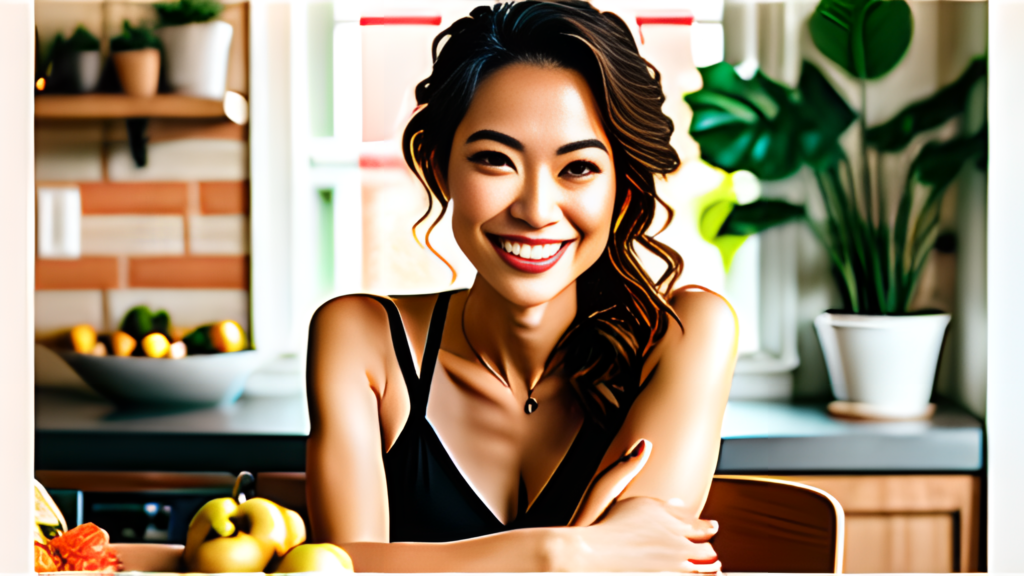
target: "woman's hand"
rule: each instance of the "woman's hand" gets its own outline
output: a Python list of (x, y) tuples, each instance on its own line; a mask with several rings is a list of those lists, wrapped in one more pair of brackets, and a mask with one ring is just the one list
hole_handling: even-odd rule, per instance
[(633, 497), (617, 502), (597, 524), (579, 530), (579, 569), (586, 571), (655, 571), (718, 573), (722, 566), (709, 541), (717, 531), (717, 523), (696, 519), (678, 505), (644, 497)]
[(666, 571), (712, 573), (720, 571), (721, 565), (709, 541), (718, 531), (717, 522), (698, 519), (677, 498), (664, 502), (650, 498), (629, 498), (618, 503), (619, 497), (629, 483), (642, 469), (651, 453), (651, 441), (640, 439), (618, 460), (600, 474), (589, 489), (570, 525), (589, 528), (580, 532), (579, 565), (572, 568), (587, 571)]

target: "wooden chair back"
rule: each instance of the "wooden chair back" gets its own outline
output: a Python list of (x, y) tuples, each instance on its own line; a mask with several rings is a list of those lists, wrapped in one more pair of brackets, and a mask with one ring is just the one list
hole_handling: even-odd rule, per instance
[(719, 531), (712, 542), (725, 572), (797, 572), (842, 573), (845, 517), (842, 507), (831, 495), (817, 488), (788, 481), (748, 476), (715, 476), (701, 517), (719, 521)]

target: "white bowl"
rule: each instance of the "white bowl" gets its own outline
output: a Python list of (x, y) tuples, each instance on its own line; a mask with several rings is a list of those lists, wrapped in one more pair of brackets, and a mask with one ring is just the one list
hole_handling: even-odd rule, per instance
[(178, 360), (141, 357), (94, 356), (65, 351), (57, 352), (89, 386), (116, 404), (183, 405), (212, 405), (235, 402), (242, 393), (249, 374), (260, 365), (262, 358), (258, 351), (248, 350), (239, 352), (188, 356)]

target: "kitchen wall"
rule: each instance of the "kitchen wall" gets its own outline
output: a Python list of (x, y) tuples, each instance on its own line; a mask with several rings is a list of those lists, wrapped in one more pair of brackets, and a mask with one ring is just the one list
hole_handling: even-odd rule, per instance
[[(150, 119), (147, 128), (147, 163), (138, 168), (130, 153), (124, 120), (37, 120), (35, 124), (35, 158), (38, 218), (46, 218), (45, 207), (38, 199), (50, 189), (70, 190), (80, 206), (72, 215), (78, 223), (80, 255), (70, 258), (36, 254), (35, 297), (35, 334), (40, 339), (82, 323), (88, 323), (105, 332), (117, 329), (127, 309), (140, 304), (168, 311), (175, 326), (185, 329), (230, 318), (249, 330), (249, 159), (248, 128), (225, 120)], [(103, 50), (124, 21), (155, 23), (155, 12), (147, 2), (40, 2), (36, 3), (36, 24), (40, 44), (45, 52), (58, 32), (68, 37), (80, 23), (100, 39)], [(220, 18), (233, 26), (227, 90), (248, 95), (248, 4), (228, 1)], [(70, 372), (53, 367), (55, 358), (38, 349), (37, 382), (70, 377)]]
[(36, 259), (36, 331), (38, 336), (86, 322), (102, 330), (116, 330), (126, 310), (138, 304), (167, 309), (175, 323), (184, 327), (230, 318), (248, 326), (248, 153), (244, 130), (232, 125), (194, 124), (189, 132), (178, 123), (179, 137), (167, 136), (171, 125), (155, 124), (150, 131), (157, 136), (149, 143), (147, 166), (135, 168), (125, 142), (118, 141), (115, 129), (112, 142), (105, 142), (103, 124), (89, 123), (73, 126), (39, 124), (36, 131), (37, 189), (77, 187), (81, 203), (81, 257), (76, 259)]

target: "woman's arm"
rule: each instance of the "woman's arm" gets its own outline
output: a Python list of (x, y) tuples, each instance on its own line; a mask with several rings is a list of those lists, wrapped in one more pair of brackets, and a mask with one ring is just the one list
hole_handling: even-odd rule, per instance
[(408, 397), (387, 392), (388, 376), (402, 377), (391, 349), (386, 313), (376, 301), (363, 297), (345, 297), (333, 301), (318, 310), (311, 325), (307, 380), (312, 430), (307, 445), (307, 499), (313, 541), (337, 543), (350, 553), (357, 571), (383, 572), (558, 571), (695, 571), (702, 568), (689, 563), (690, 558), (715, 558), (708, 544), (693, 544), (701, 538), (672, 507), (650, 499), (636, 498), (618, 505), (601, 523), (591, 526), (517, 530), (451, 543), (389, 543), (387, 488), (381, 448), (390, 444), (404, 424), (404, 417), (395, 425), (394, 413), (408, 414)]
[(670, 301), (682, 323), (683, 331), (673, 322), (652, 356), (656, 371), (631, 408), (623, 425), (605, 456), (601, 468), (614, 461), (626, 449), (642, 437), (653, 443), (652, 454), (643, 469), (625, 490), (620, 499), (642, 496), (663, 500), (678, 499), (682, 501), (682, 509), (693, 518), (698, 517), (704, 504), (717, 463), (722, 422), (736, 360), (738, 328), (734, 311), (724, 298), (710, 291), (683, 288), (674, 292)]

